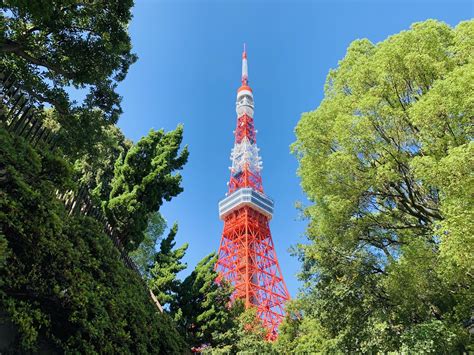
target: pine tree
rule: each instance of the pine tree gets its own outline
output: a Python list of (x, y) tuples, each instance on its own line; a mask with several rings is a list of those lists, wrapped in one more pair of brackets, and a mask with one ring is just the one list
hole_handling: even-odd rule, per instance
[(62, 202), (57, 199), (55, 190), (73, 186), (70, 168), (61, 155), (33, 149), (24, 139), (12, 135), (0, 126), (0, 159), (5, 165), (8, 175), (2, 183), (2, 192), (0, 196), (0, 295), (0, 328), (12, 329), (10, 335), (2, 331), (1, 353), (160, 353), (183, 353), (186, 345), (179, 335), (171, 318), (157, 310), (139, 276), (124, 265), (116, 248), (103, 230), (103, 225), (91, 217), (68, 213)]
[(177, 278), (177, 274), (188, 266), (181, 261), (188, 247), (188, 243), (173, 251), (176, 243), (174, 239), (178, 230), (178, 225), (174, 224), (166, 238), (161, 241), (160, 250), (154, 257), (154, 263), (149, 272), (149, 279), (148, 284), (150, 288), (154, 293), (161, 304), (164, 305), (169, 304), (175, 300), (176, 294), (179, 290), (180, 282)]
[(122, 156), (116, 161), (114, 175), (111, 183), (112, 187), (108, 201), (104, 204), (104, 208), (110, 221), (119, 235), (126, 249), (131, 251), (137, 248), (143, 239), (150, 215), (159, 209), (164, 200), (168, 201), (182, 191), (181, 182), (181, 175), (175, 171), (180, 170), (187, 161), (188, 153), (187, 146), (180, 152), (183, 130), (181, 125), (176, 130), (166, 133), (162, 130), (157, 131), (151, 130), (147, 136), (142, 138)]

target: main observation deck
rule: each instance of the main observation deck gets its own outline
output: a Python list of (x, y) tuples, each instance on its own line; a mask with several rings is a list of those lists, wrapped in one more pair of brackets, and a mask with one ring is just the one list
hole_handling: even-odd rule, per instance
[(272, 219), (274, 203), (272, 199), (261, 193), (251, 188), (240, 188), (219, 202), (219, 215), (220, 219), (224, 220), (227, 215), (233, 211), (238, 209), (244, 206), (248, 206), (260, 212), (266, 216), (268, 220)]

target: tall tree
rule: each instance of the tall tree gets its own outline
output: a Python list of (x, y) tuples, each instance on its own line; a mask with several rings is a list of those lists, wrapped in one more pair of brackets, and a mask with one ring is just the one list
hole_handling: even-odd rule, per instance
[[(307, 232), (311, 244), (298, 246), (303, 265), (302, 277), (308, 286), (302, 298), (303, 314), (316, 325), (304, 331), (321, 340), (320, 349), (339, 351), (395, 351), (409, 347), (422, 351), (442, 350), (446, 352), (466, 350), (468, 342), (467, 324), (470, 319), (474, 297), (472, 289), (474, 270), (473, 209), (473, 132), (472, 128), (474, 87), (474, 21), (461, 22), (454, 30), (444, 23), (430, 20), (414, 24), (411, 28), (375, 45), (366, 39), (352, 42), (337, 68), (329, 73), (325, 89), (325, 96), (317, 110), (303, 115), (296, 129), (297, 141), (292, 147), (300, 162), (299, 172), (303, 189), (313, 204), (304, 210), (310, 222)], [(444, 333), (444, 341), (439, 339), (439, 333)]]
[[(146, 281), (150, 290), (152, 290), (162, 306), (168, 305), (176, 301), (177, 292), (179, 291), (180, 281), (177, 276), (179, 272), (185, 269), (187, 265), (181, 261), (188, 247), (187, 243), (175, 250), (175, 239), (178, 229), (178, 225), (174, 224), (170, 230), (167, 237), (163, 238), (162, 236), (166, 228), (166, 222), (158, 212), (154, 212), (151, 216), (148, 222), (148, 226), (144, 234), (144, 238), (137, 249), (131, 252), (130, 255), (139, 269), (143, 277)], [(161, 239), (160, 246), (156, 251), (158, 243)]]
[(147, 136), (141, 139), (124, 155), (117, 160), (115, 167), (114, 176), (111, 183), (112, 188), (108, 200), (104, 204), (104, 208), (111, 222), (119, 234), (123, 243), (128, 250), (133, 250), (137, 248), (143, 239), (150, 215), (159, 209), (164, 200), (168, 201), (182, 191), (181, 182), (181, 175), (175, 171), (180, 170), (187, 161), (188, 153), (187, 146), (180, 151), (182, 139), (183, 129), (181, 125), (176, 130), (166, 133), (162, 130), (156, 131), (151, 130)]
[[(0, 267), (0, 304), (17, 329), (18, 341), (14, 346), (23, 351), (33, 351), (42, 338), (53, 348), (45, 351), (82, 352), (183, 353), (183, 343), (166, 314), (158, 313), (141, 281), (118, 260), (118, 255), (100, 226), (91, 218), (68, 216), (55, 195), (56, 190), (77, 189), (77, 180), (91, 189), (96, 201), (101, 203), (128, 250), (135, 249), (143, 238), (149, 219), (162, 203), (179, 193), (181, 177), (175, 173), (187, 160), (187, 150), (178, 153), (182, 137), (181, 127), (172, 133), (154, 132), (133, 146), (114, 125), (121, 111), (120, 98), (115, 89), (137, 57), (132, 53), (128, 29), (133, 1), (96, 1), (48, 0), (36, 2), (8, 0), (1, 3), (0, 40), (0, 70), (11, 75), (39, 109), (34, 115), (42, 117), (47, 125), (59, 130), (57, 142), (63, 154), (36, 151), (20, 138), (14, 137), (4, 130), (0, 130), (2, 141), (1, 151), (8, 177), (5, 192), (0, 197), (2, 230), (6, 225), (5, 240), (0, 233), (0, 261), (6, 260), (7, 268)], [(70, 99), (69, 94), (73, 91), (85, 98), (77, 102)], [(74, 162), (75, 175), (71, 176), (69, 163)]]
[(125, 138), (123, 134), (117, 126), (111, 125), (102, 128), (97, 140), (92, 139), (89, 143), (89, 148), (78, 157), (74, 162), (75, 179), (82, 185), (87, 186), (91, 196), (98, 205), (108, 200), (112, 188), (111, 184), (114, 177), (114, 167), (117, 160), (122, 156), (124, 156), (133, 145), (132, 142)]

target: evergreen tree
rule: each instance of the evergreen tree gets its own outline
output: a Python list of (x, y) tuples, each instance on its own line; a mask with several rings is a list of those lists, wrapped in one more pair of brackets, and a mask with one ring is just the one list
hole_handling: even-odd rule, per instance
[[(120, 97), (115, 90), (117, 83), (124, 79), (129, 67), (135, 60), (127, 31), (133, 1), (90, 1), (84, 2), (47, 0), (38, 3), (12, 0), (1, 3), (0, 65), (40, 108), (34, 113), (56, 132), (56, 142), (62, 151), (60, 155), (34, 149), (22, 140), (1, 129), (1, 161), (7, 175), (6, 186), (0, 197), (0, 273), (0, 293), (1, 317), (15, 325), (17, 337), (12, 347), (21, 351), (135, 353), (184, 353), (183, 343), (168, 315), (158, 313), (140, 279), (118, 260), (118, 254), (99, 224), (90, 217), (67, 216), (64, 207), (55, 197), (56, 190), (78, 189), (76, 182), (88, 186), (96, 203), (100, 202), (127, 249), (134, 250), (143, 239), (149, 222), (164, 200), (168, 201), (182, 190), (180, 186), (181, 176), (174, 171), (181, 169), (187, 158), (187, 148), (179, 153), (182, 136), (182, 127), (168, 134), (163, 131), (153, 132), (133, 146), (114, 125), (121, 111)], [(75, 88), (87, 94), (82, 102), (71, 101), (68, 93)], [(150, 244), (156, 244), (156, 233), (145, 248), (150, 254)], [(43, 104), (51, 108), (42, 109)]]
[(297, 140), (293, 148), (300, 162), (299, 172), (304, 190), (313, 204), (304, 210), (310, 221), (307, 233), (310, 244), (297, 246), (303, 265), (302, 278), (307, 286), (299, 303), (304, 320), (293, 322), (288, 328), (296, 343), (313, 338), (314, 351), (361, 352), (406, 351), (450, 353), (470, 350), (467, 326), (472, 315), (474, 272), (474, 222), (473, 186), (474, 150), (472, 129), (474, 86), (474, 20), (462, 22), (455, 28), (430, 19), (375, 45), (366, 39), (352, 42), (337, 68), (329, 73), (323, 101), (316, 110), (303, 115), (296, 129)]
[(143, 239), (150, 215), (159, 209), (164, 200), (168, 201), (182, 191), (181, 182), (181, 175), (174, 172), (181, 169), (187, 160), (188, 152), (186, 147), (180, 152), (183, 129), (180, 125), (176, 130), (166, 133), (162, 130), (156, 131), (151, 130), (147, 136), (142, 138), (121, 157), (116, 161), (114, 176), (111, 182), (111, 190), (108, 201), (104, 202), (104, 208), (112, 224), (119, 234), (124, 246), (130, 251), (136, 249)]
[[(178, 225), (174, 224), (170, 230), (167, 237), (163, 239), (162, 235), (166, 227), (166, 222), (160, 214), (157, 212), (150, 217), (144, 239), (138, 248), (130, 253), (130, 255), (139, 269), (142, 275), (147, 282), (148, 286), (154, 293), (161, 305), (165, 306), (176, 301), (176, 293), (179, 289), (180, 281), (177, 277), (178, 273), (186, 268), (186, 264), (181, 261), (188, 247), (187, 243), (175, 250), (174, 249), (176, 242), (174, 240), (178, 230)], [(156, 247), (161, 238), (159, 250), (157, 252)]]
[[(235, 326), (235, 319), (242, 309), (241, 303), (237, 303), (232, 306), (230, 304), (231, 287), (223, 281), (219, 283), (216, 280), (218, 275), (214, 268), (217, 256), (213, 253), (201, 260), (193, 271), (182, 283), (179, 288), (176, 303), (171, 305), (171, 310), (180, 329), (181, 333), (188, 343), (190, 348), (201, 349), (211, 346), (212, 347), (227, 345), (231, 344), (236, 339), (232, 337), (232, 332), (226, 333)], [(225, 334), (227, 336), (219, 336)]]
[(70, 161), (74, 161), (74, 178), (83, 186), (87, 186), (91, 196), (98, 205), (108, 200), (112, 188), (111, 183), (114, 176), (114, 166), (119, 157), (124, 156), (133, 145), (132, 142), (125, 138), (123, 134), (117, 126), (109, 125), (101, 129), (96, 138), (88, 142), (88, 149), (85, 151), (76, 159), (76, 152), (67, 155)]
[(178, 225), (174, 224), (166, 238), (161, 241), (159, 252), (155, 254), (153, 267), (150, 269), (149, 274), (150, 274), (148, 283), (149, 287), (154, 293), (161, 304), (164, 305), (174, 302), (176, 298), (176, 294), (179, 290), (180, 282), (177, 278), (177, 274), (186, 268), (186, 264), (181, 262), (182, 257), (183, 258), (188, 247), (188, 243), (173, 251), (176, 243), (174, 239), (178, 230)]

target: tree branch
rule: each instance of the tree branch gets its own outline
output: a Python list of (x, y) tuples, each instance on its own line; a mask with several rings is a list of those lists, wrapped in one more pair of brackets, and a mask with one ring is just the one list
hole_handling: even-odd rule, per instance
[(72, 79), (73, 78), (71, 74), (52, 64), (46, 62), (40, 59), (34, 57), (25, 51), (24, 47), (20, 43), (9, 40), (4, 41), (6, 42), (1, 43), (0, 47), (0, 51), (13, 53), (21, 57), (31, 63), (37, 65), (47, 68), (47, 69), (63, 76), (68, 79)]

